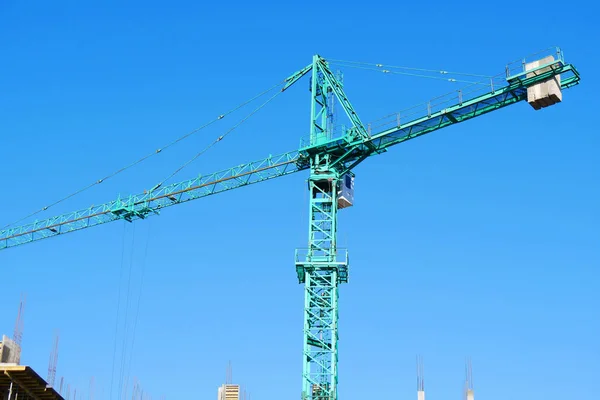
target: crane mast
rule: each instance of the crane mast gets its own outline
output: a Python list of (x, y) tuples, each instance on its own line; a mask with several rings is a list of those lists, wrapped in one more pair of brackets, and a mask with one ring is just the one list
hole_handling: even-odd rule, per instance
[[(296, 250), (296, 270), (300, 284), (304, 282), (305, 292), (303, 340), (303, 370), (302, 399), (322, 400), (337, 399), (338, 325), (338, 285), (348, 281), (348, 257), (338, 260), (337, 234), (338, 190), (342, 171), (333, 165), (334, 155), (315, 153), (309, 158), (310, 172), (308, 183), (309, 195), (309, 229), (308, 248), (304, 251)], [(311, 86), (311, 111), (310, 146), (317, 146), (330, 140), (332, 132), (327, 129), (330, 125), (327, 120), (332, 114), (328, 107), (330, 103), (329, 98), (335, 91), (334, 86), (338, 83), (322, 58), (316, 55), (313, 59)], [(349, 103), (344, 95), (340, 100), (345, 109)]]

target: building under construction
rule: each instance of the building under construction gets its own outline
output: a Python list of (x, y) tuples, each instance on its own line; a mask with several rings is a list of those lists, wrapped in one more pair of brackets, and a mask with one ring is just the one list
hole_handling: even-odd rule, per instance
[(63, 400), (63, 397), (38, 374), (31, 367), (20, 365), (21, 346), (15, 341), (4, 335), (0, 344), (0, 394), (2, 400)]
[(218, 390), (218, 400), (240, 400), (240, 389), (239, 385), (231, 384), (225, 384), (220, 386)]

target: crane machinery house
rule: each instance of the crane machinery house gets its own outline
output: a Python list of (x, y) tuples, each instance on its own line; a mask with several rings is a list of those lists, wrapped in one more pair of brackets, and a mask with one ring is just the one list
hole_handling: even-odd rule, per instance
[(339, 182), (338, 193), (338, 208), (340, 209), (352, 206), (354, 198), (354, 176), (348, 173), (349, 174), (345, 174)]

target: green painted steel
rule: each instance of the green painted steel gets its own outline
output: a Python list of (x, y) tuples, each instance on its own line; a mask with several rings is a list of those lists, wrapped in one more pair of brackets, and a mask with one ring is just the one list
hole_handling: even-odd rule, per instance
[[(565, 63), (561, 51), (557, 49), (555, 61), (525, 72), (525, 61), (518, 61), (516, 69), (507, 65), (504, 85), (494, 85), (493, 79), (484, 92), (473, 95), (458, 91), (442, 101), (424, 105), (419, 116), (412, 115), (407, 121), (401, 114), (392, 114), (374, 134), (365, 128), (344, 92), (342, 84), (331, 71), (325, 59), (317, 55), (313, 57), (313, 62), (286, 79), (282, 92), (311, 71), (311, 116), (309, 144), (297, 150), (178, 183), (78, 211), (0, 231), (0, 250), (121, 219), (132, 221), (157, 214), (165, 207), (309, 169), (309, 229), (308, 248), (296, 250), (295, 265), (298, 279), (305, 287), (302, 400), (337, 400), (338, 371), (338, 308), (339, 284), (348, 281), (348, 254), (346, 250), (337, 248), (338, 190), (343, 177), (368, 157), (385, 152), (391, 147), (406, 141), (505, 107), (527, 99), (527, 88), (560, 75), (562, 88), (566, 89), (578, 84), (581, 78), (574, 66)], [(330, 105), (336, 98), (352, 124), (339, 138), (333, 135)]]
[[(342, 83), (338, 81), (338, 80), (330, 69), (325, 60), (319, 57), (316, 61), (316, 64), (321, 72), (324, 85), (332, 91), (340, 102), (343, 108), (345, 113), (351, 122), (352, 126), (346, 134), (350, 137), (356, 137), (362, 139), (368, 139), (369, 135), (363, 124), (358, 116), (349, 100), (344, 92)], [(317, 68), (313, 66), (313, 70), (314, 72)]]
[(286, 79), (284, 87), (280, 90), (283, 92), (291, 86), (309, 72), (311, 71), (313, 65), (309, 63), (309, 65), (294, 74)]
[[(342, 175), (339, 167), (331, 166), (337, 156), (329, 153), (310, 153), (309, 196), (309, 232), (308, 249), (304, 252), (296, 250), (296, 270), (299, 281), (305, 285), (304, 333), (303, 346), (302, 400), (336, 400), (338, 377), (337, 371), (338, 353), (338, 284), (348, 281), (348, 262), (347, 251), (342, 260), (338, 259), (337, 235), (338, 187)], [(311, 91), (312, 100), (310, 141), (312, 146), (318, 146), (332, 139), (332, 133), (327, 128), (332, 126), (327, 119), (333, 114), (328, 109), (330, 103), (329, 96), (335, 95), (353, 125), (347, 134), (367, 140), (366, 131), (345, 94), (341, 84), (330, 70), (325, 60), (316, 55), (313, 60)]]
[[(324, 97), (313, 97), (311, 110), (311, 136), (315, 137), (309, 145), (297, 150), (207, 175), (170, 185), (145, 193), (122, 198), (103, 204), (15, 227), (0, 230), (0, 250), (121, 219), (133, 220), (157, 213), (162, 208), (250, 184), (267, 180), (309, 168), (311, 159), (332, 157), (331, 167), (343, 173), (351, 169), (369, 156), (385, 152), (391, 146), (499, 109), (526, 99), (528, 87), (557, 75), (562, 75), (561, 88), (566, 89), (578, 84), (581, 78), (574, 66), (560, 61), (558, 67), (532, 77), (527, 77), (528, 73), (521, 72), (508, 76), (506, 86), (497, 88), (472, 99), (465, 99), (458, 91), (455, 104), (437, 111), (430, 109), (421, 117), (404, 122), (398, 117), (394, 118), (394, 126), (365, 138), (355, 131), (364, 129), (354, 127), (342, 138), (331, 138), (326, 131), (326, 111), (317, 108), (327, 104)], [(286, 89), (314, 68), (313, 64), (324, 64), (324, 60), (316, 55), (312, 63), (286, 80)], [(313, 93), (317, 92), (315, 76), (320, 76), (313, 71)], [(346, 113), (353, 112), (352, 108), (343, 107)]]
[(325, 180), (311, 175), (309, 182), (311, 198), (310, 202), (309, 247), (305, 252), (296, 250), (296, 269), (300, 282), (305, 284), (304, 332), (303, 355), (303, 399), (337, 399), (338, 323), (337, 325), (338, 313), (337, 303), (338, 295), (338, 284), (342, 282), (342, 275), (347, 280), (347, 259), (339, 260), (336, 243), (337, 223), (337, 179)]
[(311, 108), (310, 144), (315, 145), (326, 142), (332, 138), (327, 136), (327, 109), (329, 90), (327, 83), (323, 79), (322, 72), (319, 66), (321, 59), (317, 54), (313, 58), (311, 82), (311, 89), (310, 87), (312, 101)]
[[(304, 147), (300, 151), (308, 157), (327, 154), (335, 157), (334, 166), (343, 165), (342, 172), (347, 172), (371, 155), (382, 153), (397, 144), (479, 116), (527, 99), (527, 88), (544, 81), (557, 75), (562, 75), (561, 88), (566, 89), (578, 84), (581, 78), (573, 65), (560, 65), (553, 69), (527, 78), (510, 79), (506, 86), (492, 89), (488, 92), (467, 100), (462, 97), (460, 93), (456, 93), (455, 103), (436, 110), (433, 106), (423, 107), (421, 116), (402, 123), (398, 116), (393, 116), (392, 127), (373, 134), (368, 139), (356, 138), (356, 135), (348, 134), (342, 137)], [(541, 67), (528, 73), (534, 74)]]
[[(549, 72), (536, 74), (535, 70), (522, 79), (509, 78), (507, 86), (468, 100), (459, 99), (459, 104), (434, 112), (430, 103), (426, 107), (427, 115), (401, 125), (398, 117), (396, 126), (371, 136), (364, 127), (343, 91), (342, 86), (328, 68), (326, 61), (316, 55), (313, 62), (310, 146), (301, 150), (310, 159), (309, 200), (309, 247), (304, 255), (296, 250), (296, 270), (299, 282), (305, 284), (302, 400), (337, 400), (338, 370), (338, 308), (339, 284), (348, 281), (348, 257), (346, 251), (342, 260), (338, 258), (337, 238), (338, 187), (341, 177), (369, 156), (382, 153), (392, 146), (421, 135), (467, 120), (503, 107), (526, 98), (528, 87), (558, 74), (569, 72), (572, 67), (556, 64)], [(333, 92), (353, 125), (340, 139), (332, 139), (332, 132), (327, 132), (327, 96), (329, 91)], [(563, 81), (564, 88), (574, 83), (571, 77)]]
[(309, 168), (308, 161), (297, 151), (292, 151), (210, 174), (201, 176), (182, 182), (176, 183), (125, 198), (119, 198), (110, 202), (43, 220), (37, 221), (21, 226), (0, 231), (0, 250), (67, 233), (121, 219), (131, 221), (144, 218), (159, 213), (161, 209), (218, 193), (283, 176)]

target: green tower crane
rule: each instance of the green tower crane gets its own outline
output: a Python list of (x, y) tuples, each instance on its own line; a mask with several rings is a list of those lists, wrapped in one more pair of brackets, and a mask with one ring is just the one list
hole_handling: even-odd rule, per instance
[[(346, 95), (342, 84), (332, 71), (327, 60), (317, 55), (313, 57), (312, 63), (286, 79), (282, 92), (310, 72), (311, 114), (309, 143), (299, 149), (170, 185), (159, 185), (148, 191), (99, 205), (0, 231), (0, 250), (123, 219), (131, 222), (158, 213), (164, 208), (214, 194), (306, 170), (309, 170), (309, 225), (308, 248), (296, 250), (295, 265), (298, 280), (305, 287), (302, 392), (302, 400), (337, 400), (338, 370), (338, 289), (340, 284), (348, 282), (348, 252), (337, 247), (337, 226), (338, 210), (352, 205), (354, 185), (353, 168), (369, 157), (385, 152), (394, 145), (526, 100), (536, 109), (558, 102), (556, 90), (567, 89), (579, 83), (580, 75), (573, 65), (565, 63), (562, 51), (553, 48), (551, 56), (528, 64), (519, 62), (516, 70), (509, 66), (503, 75), (503, 85), (499, 85), (492, 80), (483, 92), (471, 97), (457, 90), (453, 103), (440, 105), (429, 102), (420, 116), (404, 121), (400, 115), (393, 116), (392, 126), (375, 133), (365, 128)], [(335, 98), (352, 125), (336, 137), (331, 128), (331, 98)], [(549, 82), (554, 83), (554, 92), (542, 86)]]

